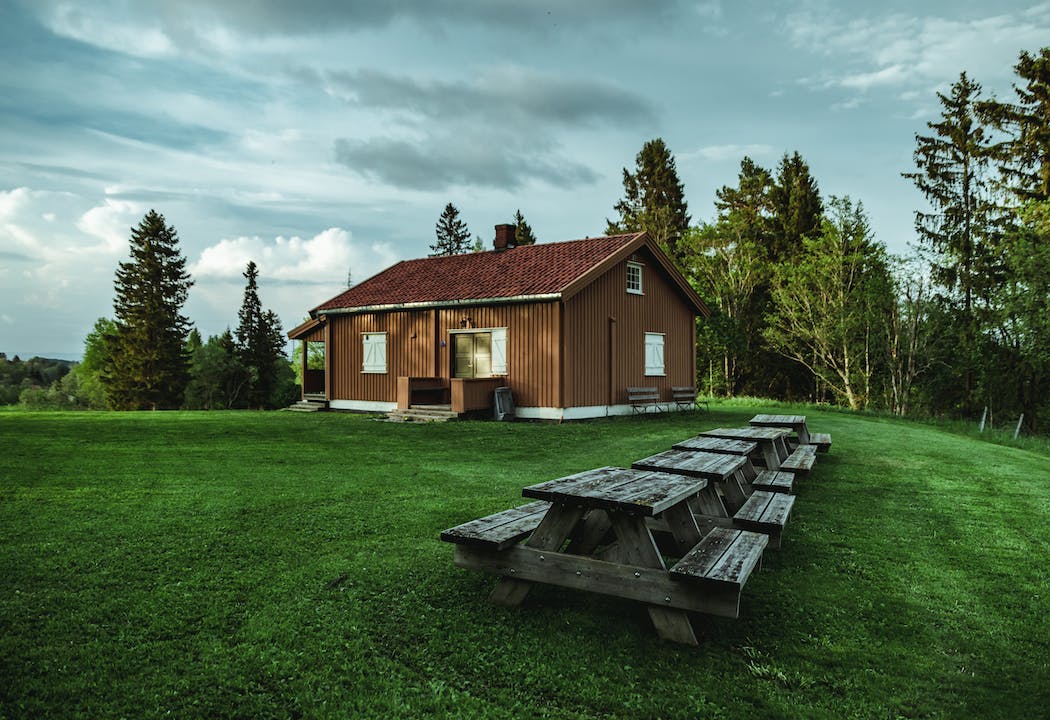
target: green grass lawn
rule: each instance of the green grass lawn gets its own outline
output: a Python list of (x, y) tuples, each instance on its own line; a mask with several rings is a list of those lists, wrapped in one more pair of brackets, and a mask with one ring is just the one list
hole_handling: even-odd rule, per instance
[(523, 486), (604, 464), (625, 465), (708, 427), (746, 424), (754, 408), (718, 405), (709, 414), (617, 419), (567, 425), (464, 423), (401, 426), (345, 414), (247, 413), (0, 413), (0, 717), (339, 717), (986, 718), (1046, 718), (1050, 697), (1050, 455), (980, 442), (922, 424), (806, 409), (811, 430), (832, 432), (835, 445), (802, 483), (781, 551), (770, 551), (744, 590), (741, 619), (699, 618), (700, 648), (661, 644), (638, 603), (540, 586), (517, 611), (486, 602), (495, 578), (453, 567), (451, 546), (437, 540), (441, 529), (520, 503)]

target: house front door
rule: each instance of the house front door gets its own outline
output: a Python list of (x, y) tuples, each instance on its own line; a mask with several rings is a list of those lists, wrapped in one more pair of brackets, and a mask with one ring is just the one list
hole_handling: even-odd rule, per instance
[(491, 370), (492, 364), (491, 333), (455, 333), (453, 337), (453, 377), (460, 378), (483, 378), (492, 376)]

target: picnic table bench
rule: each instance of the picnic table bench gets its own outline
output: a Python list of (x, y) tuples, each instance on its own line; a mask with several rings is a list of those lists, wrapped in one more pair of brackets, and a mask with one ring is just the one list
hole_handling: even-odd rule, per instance
[(658, 408), (661, 404), (657, 387), (626, 387), (628, 403), (632, 406), (632, 410), (636, 413), (644, 413), (647, 408), (652, 407)]
[(717, 483), (723, 494), (718, 494), (713, 483), (699, 493), (692, 505), (697, 523), (705, 528), (724, 527), (751, 530), (765, 534), (769, 537), (769, 547), (780, 548), (782, 535), (795, 500), (794, 496), (785, 493), (755, 490), (746, 479), (745, 468), (752, 465), (746, 456), (732, 455), (672, 449), (635, 462), (631, 467), (704, 478)]
[[(758, 567), (769, 537), (740, 528), (717, 528), (703, 534), (688, 504), (709, 486), (705, 478), (611, 467), (604, 467), (523, 488), (523, 496), (543, 501), (548, 508), (532, 503), (442, 531), (441, 539), (455, 543), (455, 564), (501, 576), (490, 597), (496, 604), (519, 606), (536, 582), (608, 594), (645, 603), (658, 634), (664, 639), (692, 645), (698, 644), (687, 611), (738, 618), (740, 593), (752, 571)], [(679, 561), (668, 568), (646, 521), (657, 517), (669, 528)], [(533, 526), (527, 537), (523, 535), (527, 526)]]

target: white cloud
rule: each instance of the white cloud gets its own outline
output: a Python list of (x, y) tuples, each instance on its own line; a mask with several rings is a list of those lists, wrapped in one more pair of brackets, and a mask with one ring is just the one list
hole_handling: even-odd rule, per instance
[(277, 237), (271, 241), (257, 236), (225, 239), (203, 250), (198, 259), (190, 268), (191, 275), (206, 278), (240, 279), (248, 262), (256, 261), (261, 277), (284, 281), (316, 283), (344, 281), (349, 268), (358, 280), (368, 277), (396, 261), (398, 256), (389, 245), (378, 243), (366, 245), (353, 243), (351, 232), (334, 226), (309, 239)]
[(715, 162), (732, 161), (740, 161), (744, 156), (753, 157), (769, 156), (776, 151), (772, 146), (764, 144), (724, 144), (705, 146), (693, 151), (678, 156), (683, 160), (703, 159)]
[(820, 75), (803, 79), (803, 84), (824, 89), (839, 88), (862, 93), (878, 88), (894, 88), (899, 98), (912, 89), (928, 91), (930, 87), (943, 87), (954, 81), (963, 69), (980, 83), (1000, 85), (1009, 79), (1021, 49), (1035, 50), (1045, 45), (1050, 33), (1050, 3), (1027, 9), (967, 18), (897, 13), (889, 15), (860, 17), (828, 5), (823, 5), (790, 15), (784, 22), (793, 45), (835, 60)]
[(114, 253), (120, 252), (128, 246), (131, 227), (139, 221), (144, 213), (143, 207), (135, 203), (107, 198), (101, 205), (92, 208), (83, 214), (76, 223), (76, 227), (85, 234), (102, 240), (107, 251)]

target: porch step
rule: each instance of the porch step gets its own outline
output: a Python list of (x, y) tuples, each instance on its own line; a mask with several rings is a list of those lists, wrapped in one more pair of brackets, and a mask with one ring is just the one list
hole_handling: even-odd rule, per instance
[(324, 400), (307, 400), (301, 400), (284, 409), (289, 411), (300, 412), (316, 412), (328, 409), (328, 402)]
[(457, 413), (452, 412), (449, 406), (412, 406), (407, 409), (395, 409), (388, 414), (388, 421), (395, 422), (443, 422), (458, 418)]

